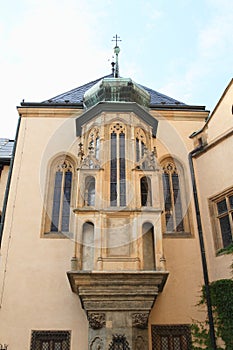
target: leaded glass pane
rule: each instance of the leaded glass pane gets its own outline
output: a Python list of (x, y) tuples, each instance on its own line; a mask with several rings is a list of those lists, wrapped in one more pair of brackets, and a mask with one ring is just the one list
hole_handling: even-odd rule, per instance
[(229, 217), (230, 216), (226, 215), (219, 219), (220, 220), (220, 224), (222, 235), (223, 247), (227, 247), (228, 245), (232, 243), (232, 236), (230, 224)]
[(145, 146), (144, 142), (141, 142), (141, 157), (143, 157), (145, 152)]
[(142, 177), (144, 178), (141, 178), (141, 204), (142, 206), (146, 206), (147, 205), (148, 195), (148, 183), (146, 177)]
[(119, 153), (120, 157), (119, 161), (120, 169), (120, 206), (125, 206), (126, 204), (126, 190), (125, 171), (125, 134), (123, 133), (122, 132), (119, 136), (120, 147), (120, 151)]
[(70, 208), (71, 191), (72, 179), (72, 172), (69, 171), (65, 173), (64, 193), (63, 199), (62, 216), (62, 226), (61, 228), (63, 232), (68, 232), (69, 230), (69, 226)]
[(221, 214), (227, 211), (227, 206), (226, 199), (223, 200), (217, 203), (218, 214)]
[(99, 137), (96, 138), (95, 147), (95, 155), (96, 159), (99, 159), (100, 143), (100, 141)]
[(116, 206), (117, 204), (117, 157), (117, 135), (114, 133), (112, 133), (111, 136), (111, 160), (110, 179), (110, 200), (111, 206)]
[(230, 208), (233, 209), (233, 196), (230, 196), (229, 199), (230, 204)]
[(139, 162), (140, 158), (140, 152), (139, 145), (139, 141), (136, 137), (136, 162)]
[(52, 232), (56, 232), (58, 231), (59, 219), (60, 206), (61, 194), (62, 175), (62, 172), (56, 172), (55, 177), (54, 193), (53, 200), (52, 219), (51, 226), (51, 230)]

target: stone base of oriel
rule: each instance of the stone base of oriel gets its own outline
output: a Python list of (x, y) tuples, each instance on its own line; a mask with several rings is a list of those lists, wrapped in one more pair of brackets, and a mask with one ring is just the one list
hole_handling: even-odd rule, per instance
[(89, 323), (89, 337), (88, 341), (90, 350), (113, 350), (117, 349), (128, 350), (148, 350), (148, 319), (150, 311), (153, 306), (159, 292), (161, 292), (168, 276), (168, 272), (160, 271), (154, 271), (104, 272), (72, 271), (67, 273), (72, 290), (79, 295), (83, 307), (86, 312)]

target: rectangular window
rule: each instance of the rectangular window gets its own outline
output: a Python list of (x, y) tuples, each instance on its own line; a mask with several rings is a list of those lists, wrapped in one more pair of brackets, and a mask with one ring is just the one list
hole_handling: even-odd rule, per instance
[(233, 239), (233, 190), (231, 189), (219, 195), (214, 197), (210, 200), (212, 212), (212, 216), (215, 235), (216, 249), (224, 248), (231, 244)]
[(31, 345), (30, 350), (70, 350), (70, 338), (71, 332), (69, 331), (32, 331), (31, 341)]
[(166, 325), (160, 326), (152, 325), (152, 349), (155, 350), (190, 350), (191, 348), (191, 335), (190, 326), (188, 325)]

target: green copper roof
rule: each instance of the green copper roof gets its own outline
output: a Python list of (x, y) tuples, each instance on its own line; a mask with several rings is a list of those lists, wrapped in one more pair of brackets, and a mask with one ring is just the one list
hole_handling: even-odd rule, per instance
[(85, 107), (89, 108), (100, 102), (135, 102), (144, 107), (149, 108), (150, 102), (150, 96), (149, 92), (134, 82), (129, 78), (104, 78), (98, 82), (85, 92), (84, 97), (84, 103)]

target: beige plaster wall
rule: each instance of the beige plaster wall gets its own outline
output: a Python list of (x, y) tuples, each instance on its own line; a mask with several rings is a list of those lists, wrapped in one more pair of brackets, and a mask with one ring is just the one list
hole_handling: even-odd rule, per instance
[[(76, 156), (74, 115), (70, 114), (63, 118), (54, 111), (47, 116), (45, 110), (34, 112), (33, 117), (23, 117), (21, 125), (6, 219), (5, 226), (0, 269), (0, 340), (8, 344), (11, 350), (24, 350), (30, 347), (31, 330), (72, 330), (72, 349), (81, 350), (87, 350), (87, 321), (77, 296), (72, 293), (65, 273), (70, 269), (70, 260), (73, 254), (74, 246), (72, 240), (66, 239), (41, 238), (41, 221), (43, 209), (47, 175), (46, 171), (50, 160), (57, 154), (67, 152)], [(163, 292), (158, 298), (151, 314), (150, 322), (154, 324), (190, 323), (192, 318), (201, 319), (195, 305), (199, 297), (199, 293), (202, 283), (199, 248), (195, 229), (191, 238), (173, 239), (166, 238), (163, 243), (167, 269), (170, 273), (168, 280)], [(187, 150), (192, 148), (191, 141), (187, 138), (193, 131), (198, 129), (203, 122), (205, 113), (198, 118), (189, 119), (185, 117), (161, 122), (158, 133), (160, 142), (165, 144), (170, 153), (173, 149), (181, 159), (187, 159)], [(174, 150), (174, 144), (178, 139), (182, 148)], [(174, 139), (170, 136), (175, 128)], [(164, 155), (161, 147), (159, 157)]]
[(70, 260), (73, 254), (74, 246), (73, 241), (69, 239), (48, 239), (40, 238), (41, 232), (41, 221), (43, 209), (43, 190), (46, 173), (44, 166), (53, 155), (59, 152), (66, 152), (75, 137), (74, 119), (52, 118), (48, 119), (30, 118), (22, 118), (13, 174), (5, 226), (0, 269), (0, 338), (1, 342), (7, 343), (12, 350), (24, 350), (30, 347), (31, 330), (72, 330), (72, 348), (79, 350), (87, 350), (87, 323), (85, 314), (81, 307), (78, 297), (72, 293), (66, 274), (70, 267)]
[(2, 211), (3, 204), (5, 192), (7, 181), (9, 169), (9, 167), (8, 165), (4, 165), (3, 169), (1, 173), (0, 180), (0, 210)]
[(231, 136), (199, 156), (197, 159), (194, 159), (195, 170), (197, 182), (199, 201), (203, 226), (205, 243), (208, 260), (208, 266), (210, 273), (210, 280), (214, 280), (222, 278), (230, 278), (231, 274), (230, 265), (232, 261), (232, 255), (216, 256), (212, 230), (208, 199), (213, 196), (219, 194), (228, 188), (233, 187), (233, 180), (232, 176), (233, 172), (233, 164), (232, 160), (233, 152), (233, 137)]
[(230, 130), (232, 130), (233, 126), (232, 104), (233, 98), (233, 83), (231, 83), (220, 101), (211, 117), (210, 121), (208, 123), (208, 142), (212, 141), (216, 138)]

